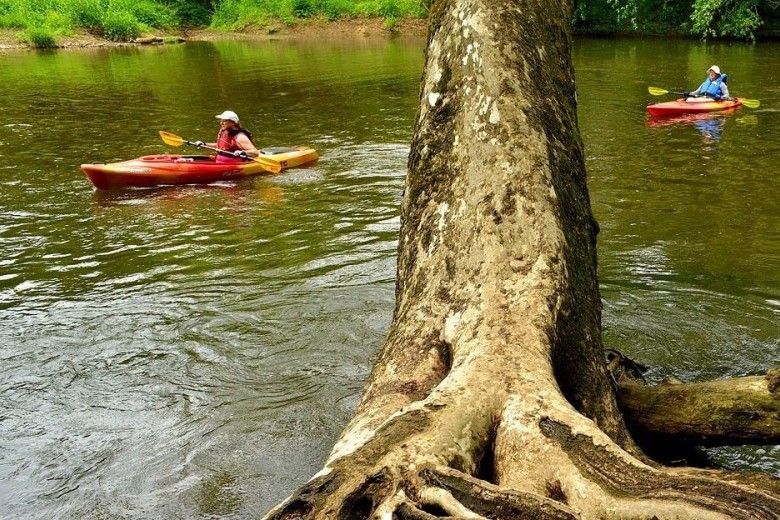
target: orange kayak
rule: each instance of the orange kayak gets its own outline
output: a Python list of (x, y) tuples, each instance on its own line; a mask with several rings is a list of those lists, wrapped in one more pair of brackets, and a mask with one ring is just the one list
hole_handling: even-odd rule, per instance
[[(216, 163), (216, 156), (176, 155), (149, 155), (126, 161), (103, 164), (82, 164), (81, 168), (96, 188), (105, 189), (132, 187), (148, 187), (162, 185), (206, 184), (218, 181), (233, 180), (249, 176), (269, 173), (262, 164), (252, 161), (237, 163)], [(315, 162), (319, 156), (314, 149), (303, 147), (295, 148), (268, 148), (263, 150), (261, 156), (273, 159), (279, 162), (283, 170), (306, 165)]]
[(652, 104), (647, 107), (647, 111), (651, 116), (660, 117), (674, 116), (687, 113), (702, 113), (715, 112), (739, 108), (743, 104), (741, 98), (736, 98), (732, 100), (715, 101), (710, 99), (696, 98), (692, 99), (701, 99), (701, 101), (686, 101), (683, 97), (674, 101)]

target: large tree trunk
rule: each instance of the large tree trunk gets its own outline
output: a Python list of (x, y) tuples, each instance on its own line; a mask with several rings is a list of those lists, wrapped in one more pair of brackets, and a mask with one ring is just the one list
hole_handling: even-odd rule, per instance
[(710, 472), (660, 468), (642, 455), (627, 432), (603, 363), (595, 239), (598, 227), (592, 219), (576, 118), (574, 77), (570, 59), (570, 2), (562, 0), (442, 0), (435, 4), (402, 213), (396, 305), (393, 323), (355, 416), (341, 436), (321, 472), (267, 516), (276, 519), (439, 518), (770, 518), (780, 513), (780, 501), (773, 480), (737, 478)]

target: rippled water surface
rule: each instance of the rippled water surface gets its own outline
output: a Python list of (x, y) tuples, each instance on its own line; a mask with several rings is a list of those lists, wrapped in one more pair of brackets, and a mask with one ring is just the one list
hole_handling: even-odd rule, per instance
[[(0, 517), (11, 519), (89, 518), (112, 519), (247, 518), (258, 516), (315, 473), (353, 410), (392, 313), (399, 209), (422, 65), (422, 40), (385, 42), (222, 42), (148, 48), (0, 54), (0, 451)], [(779, 45), (714, 45), (686, 42), (584, 40), (575, 47), (580, 110), (594, 210), (601, 224), (600, 253), (606, 343), (652, 365), (651, 379), (669, 375), (694, 380), (759, 372), (778, 361), (778, 158), (780, 154), (780, 90), (773, 75), (780, 69)], [(214, 115), (227, 108), (237, 111), (261, 145), (311, 144), (322, 153), (319, 164), (277, 176), (207, 186), (95, 192), (79, 170), (79, 163), (111, 161), (166, 151), (156, 132), (165, 129), (192, 139), (210, 140), (217, 130)], [(733, 93), (763, 100), (763, 107), (720, 117), (655, 126), (644, 115), (648, 83), (667, 88), (695, 88), (713, 61), (730, 73)], [(730, 467), (756, 466), (780, 474), (780, 450), (771, 447), (718, 450), (713, 456)]]

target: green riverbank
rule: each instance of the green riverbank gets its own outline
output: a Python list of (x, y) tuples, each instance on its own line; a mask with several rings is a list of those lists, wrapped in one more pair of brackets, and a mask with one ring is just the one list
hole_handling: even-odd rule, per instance
[[(352, 20), (359, 24), (378, 19), (380, 31), (392, 32), (402, 30), (405, 22), (425, 20), (434, 0), (105, 0), (0, 0), (0, 45), (13, 46), (52, 47), (79, 45), (99, 45), (111, 42), (131, 42), (149, 36), (178, 36), (193, 28), (209, 28), (216, 31), (245, 31), (259, 33), (291, 32), (325, 22)], [(776, 0), (681, 0), (673, 2), (654, 0), (577, 0), (573, 20), (575, 31), (585, 34), (675, 35), (684, 37), (750, 40), (763, 36), (775, 38), (780, 34), (780, 15)]]

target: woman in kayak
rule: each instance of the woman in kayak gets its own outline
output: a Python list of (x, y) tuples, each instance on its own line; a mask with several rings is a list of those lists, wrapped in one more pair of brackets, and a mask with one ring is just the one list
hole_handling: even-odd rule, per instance
[[(707, 70), (708, 76), (702, 84), (693, 92), (685, 93), (686, 101), (695, 102), (700, 100), (709, 101), (710, 99), (721, 100), (731, 100), (728, 90), (727, 83), (728, 78), (726, 74), (721, 74), (720, 68), (715, 64)], [(699, 98), (699, 100), (695, 99), (687, 99), (690, 97), (695, 98)]]
[[(218, 154), (216, 158), (216, 163), (242, 163), (249, 157), (257, 157), (259, 153), (252, 141), (251, 133), (240, 125), (239, 118), (235, 112), (227, 110), (216, 116), (220, 121), (220, 129), (218, 134), (216, 143), (208, 143), (208, 146), (218, 148), (233, 155), (233, 157), (227, 156), (223, 154)], [(197, 141), (194, 144), (199, 147), (207, 144), (201, 141)]]

